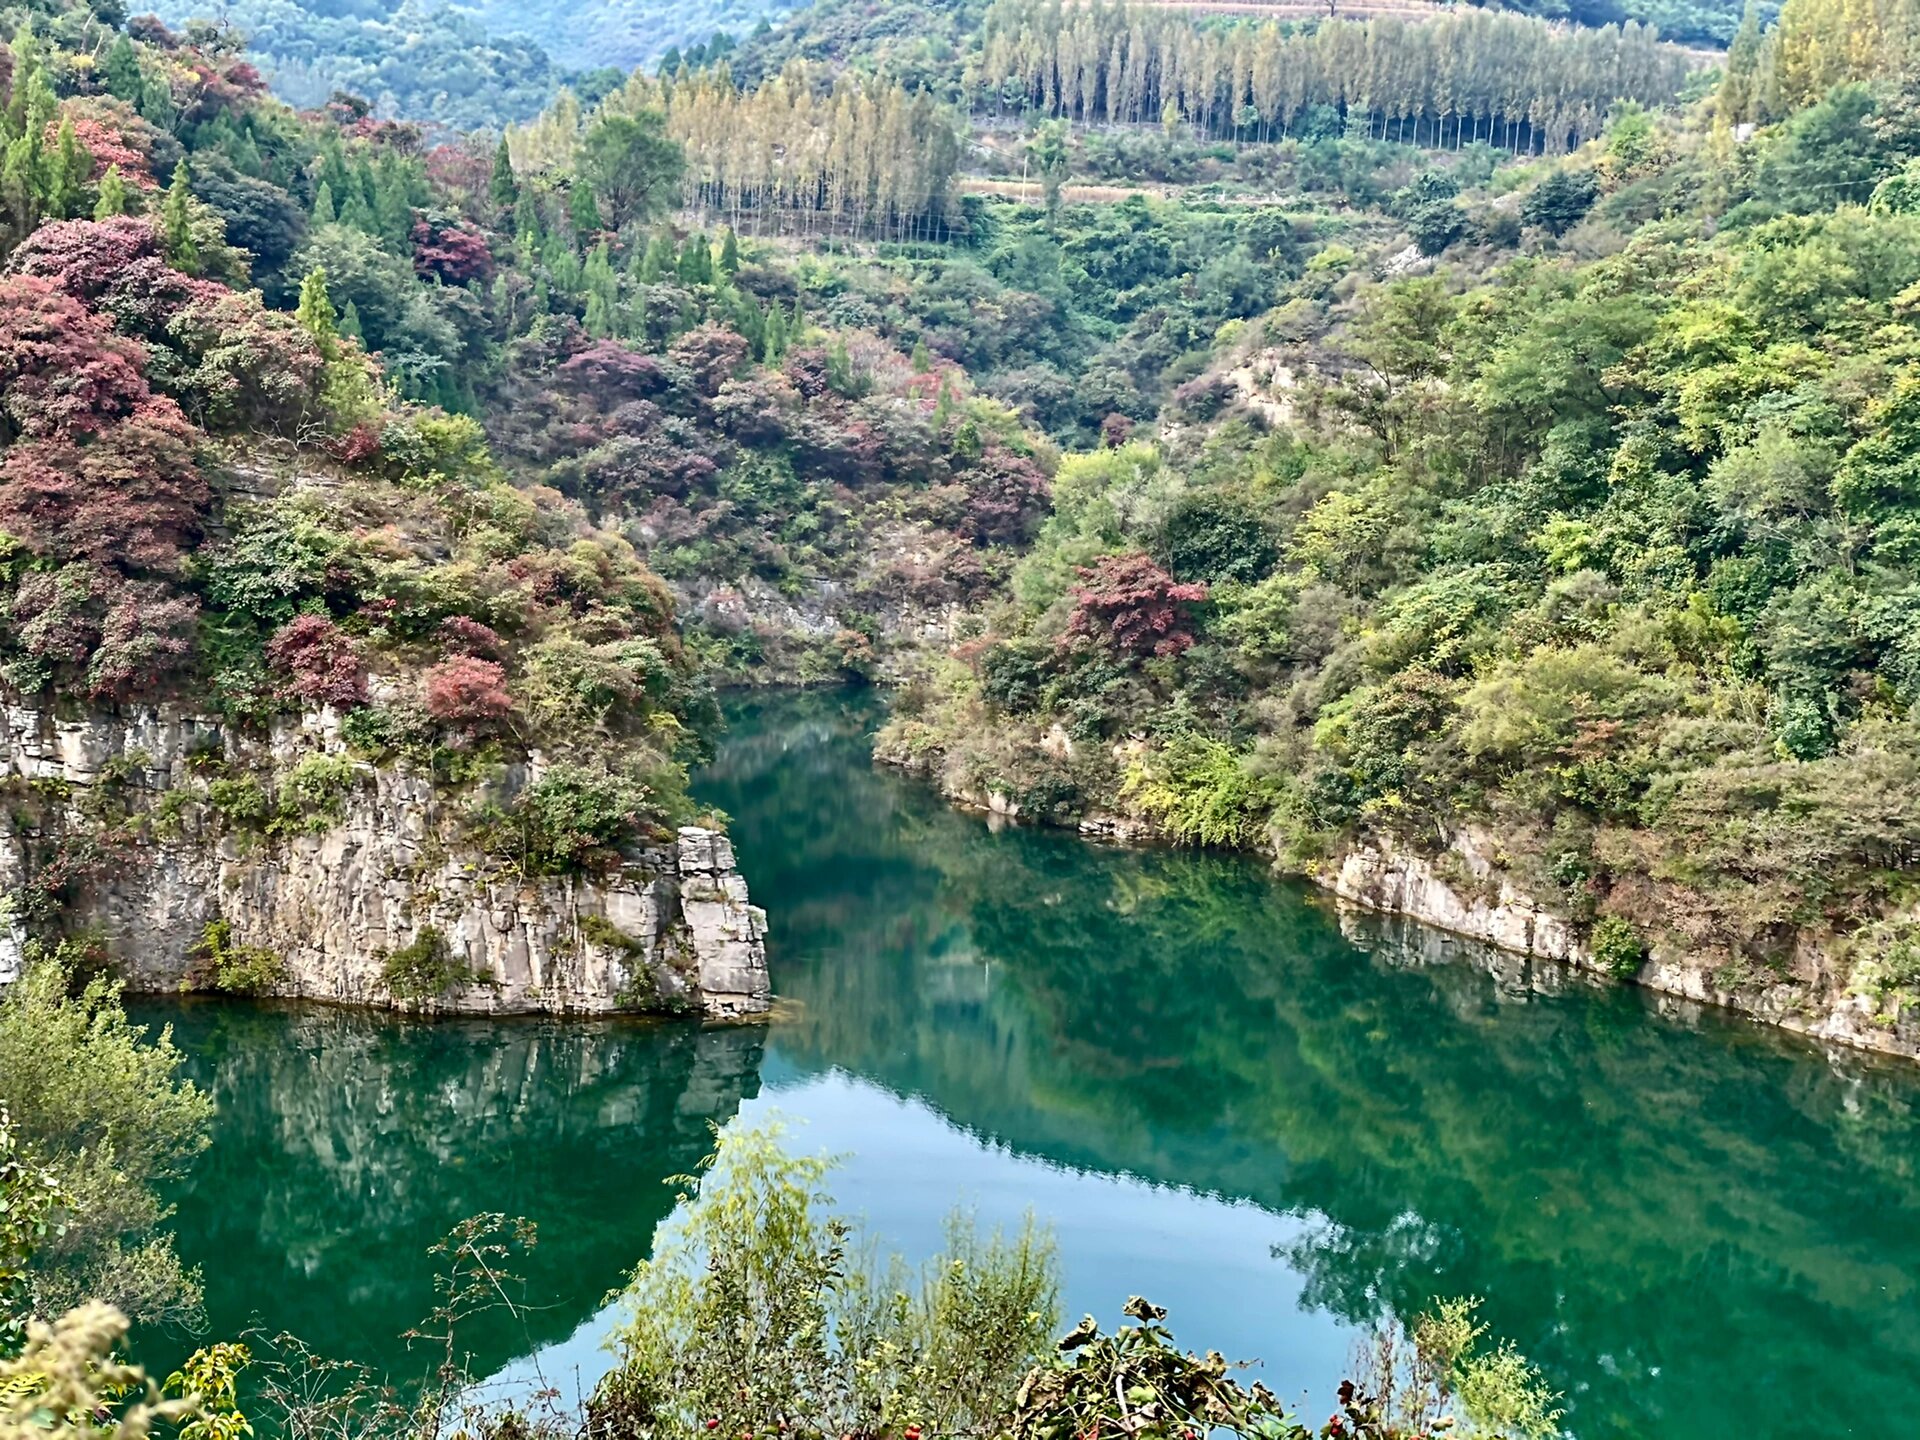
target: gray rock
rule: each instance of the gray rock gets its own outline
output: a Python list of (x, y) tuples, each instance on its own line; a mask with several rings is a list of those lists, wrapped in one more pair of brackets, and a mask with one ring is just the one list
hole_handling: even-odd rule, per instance
[[(282, 994), (355, 1004), (392, 1004), (379, 977), (387, 954), (436, 927), (454, 955), (485, 979), (430, 1002), (436, 1011), (600, 1013), (653, 994), (691, 999), (717, 1018), (760, 1015), (768, 1006), (764, 913), (750, 904), (727, 837), (698, 827), (597, 877), (527, 877), (467, 844), (457, 808), (446, 804), (425, 776), (362, 764), (336, 825), (276, 841), (250, 833), (223, 833), (205, 805), (189, 806), (172, 834), (118, 849), (77, 900), (74, 926), (97, 927), (135, 989), (176, 989), (210, 920), (225, 920), (234, 945), (266, 947), (287, 962)], [(237, 771), (284, 773), (306, 753), (345, 755), (338, 716), (322, 711), (278, 723), (264, 740), (227, 731), (218, 721), (167, 705), (55, 719), (51, 709), (13, 701), (0, 712), (0, 775), (97, 787), (117, 760), (127, 772), (114, 782), (150, 792), (200, 787), (189, 761), (198, 749), (213, 749)], [(0, 891), (17, 888), (27, 873), (29, 837), (0, 819)], [(18, 973), (20, 937), (14, 926), (0, 922), (0, 984)], [(76, 830), (85, 822), (76, 807), (63, 818)]]

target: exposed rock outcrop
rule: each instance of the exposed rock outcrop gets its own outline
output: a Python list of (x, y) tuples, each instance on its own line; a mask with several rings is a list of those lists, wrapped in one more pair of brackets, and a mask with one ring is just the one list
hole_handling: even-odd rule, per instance
[(1316, 878), (1341, 898), (1373, 909), (1412, 916), (1454, 934), (1480, 940), (1505, 950), (1582, 965), (1591, 963), (1572, 926), (1515, 888), (1493, 863), (1488, 836), (1468, 830), (1453, 837), (1448, 856), (1458, 870), (1454, 878), (1444, 877), (1440, 862), (1378, 838), (1354, 847)]
[[(1599, 969), (1574, 925), (1516, 887), (1495, 863), (1492, 837), (1476, 829), (1455, 834), (1441, 857), (1423, 855), (1377, 835), (1354, 847), (1314, 877), (1341, 899), (1366, 908), (1399, 915), (1521, 955), (1543, 958), (1583, 969)], [(1636, 984), (1678, 999), (1724, 1007), (1817, 1040), (1920, 1059), (1920, 1022), (1883, 1013), (1871, 998), (1849, 989), (1845, 967), (1811, 946), (1797, 956), (1792, 971), (1767, 984), (1721, 984), (1721, 972), (1699, 958), (1667, 946), (1659, 946), (1631, 978)]]
[[(284, 962), (273, 992), (367, 1006), (394, 1003), (382, 974), (387, 956), (437, 931), (456, 979), (419, 1005), (443, 1011), (593, 1013), (630, 1009), (684, 1009), (729, 1018), (758, 1014), (768, 1007), (764, 913), (752, 905), (724, 835), (690, 827), (596, 875), (530, 875), (473, 845), (461, 803), (413, 768), (351, 762), (337, 716), (325, 710), (278, 723), (265, 738), (242, 734), (173, 705), (70, 713), (18, 703), (6, 705), (0, 736), (0, 776), (26, 803), (0, 818), (0, 891), (20, 893), (59, 865), (71, 874), (62, 894), (69, 927), (96, 929), (134, 988), (171, 989), (183, 983), (210, 921), (224, 920), (233, 946), (263, 947)], [(210, 801), (208, 774), (285, 777), (304, 756), (335, 760), (337, 787), (327, 806), (282, 835), (230, 823)], [(540, 774), (541, 755), (482, 783), (483, 797), (501, 804)], [(15, 923), (0, 940), (0, 980), (18, 961), (21, 932)]]

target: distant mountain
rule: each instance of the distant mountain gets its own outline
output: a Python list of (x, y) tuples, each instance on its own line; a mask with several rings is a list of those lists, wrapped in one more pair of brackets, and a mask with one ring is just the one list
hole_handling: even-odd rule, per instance
[(535, 116), (564, 84), (596, 97), (637, 66), (651, 66), (672, 51), (703, 45), (718, 31), (744, 37), (763, 21), (782, 19), (795, 6), (763, 0), (596, 0), (564, 6), (552, 0), (497, 0), (472, 6), (435, 5), (406, 0), (159, 0), (157, 13), (172, 26), (196, 19), (222, 21), (240, 30), (277, 93), (298, 107), (320, 106), (337, 89), (366, 97), (381, 114), (469, 129), (502, 127)]
[(764, 19), (773, 23), (802, 6), (787, 0), (587, 0), (583, 3), (563, 3), (559, 0), (483, 0), (469, 11), (495, 34), (523, 35), (537, 42), (564, 65), (582, 69), (608, 65), (625, 69), (652, 64), (672, 49), (703, 43), (717, 31), (744, 37)]

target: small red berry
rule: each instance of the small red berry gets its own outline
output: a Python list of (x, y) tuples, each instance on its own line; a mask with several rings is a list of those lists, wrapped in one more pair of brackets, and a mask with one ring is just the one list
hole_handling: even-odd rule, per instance
[(717, 1418), (710, 1418), (706, 1423), (706, 1429), (710, 1431), (718, 1429), (720, 1422)]

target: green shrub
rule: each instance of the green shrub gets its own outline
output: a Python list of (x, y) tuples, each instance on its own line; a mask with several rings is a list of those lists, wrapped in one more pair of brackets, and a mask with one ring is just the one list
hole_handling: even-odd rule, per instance
[(792, 1416), (807, 1416), (806, 1429), (823, 1434), (991, 1435), (1001, 1433), (1028, 1369), (1042, 1360), (1057, 1313), (1057, 1270), (1051, 1239), (1029, 1227), (1013, 1239), (979, 1238), (961, 1216), (950, 1225), (948, 1253), (914, 1278), (901, 1260), (878, 1262), (847, 1221), (829, 1211), (825, 1183), (832, 1161), (783, 1152), (774, 1127), (725, 1128), (694, 1190), (652, 1257), (634, 1269), (613, 1341), (617, 1362), (591, 1400), (590, 1429), (612, 1440), (672, 1434), (772, 1435)]
[[(32, 1256), (27, 1266), (35, 1313), (50, 1317), (87, 1299), (107, 1303), (143, 1325), (185, 1329), (203, 1323), (198, 1276), (179, 1261), (164, 1224), (170, 1210), (163, 1196), (175, 1191), (194, 1157), (206, 1147), (212, 1099), (180, 1075), (183, 1059), (169, 1031), (131, 1024), (123, 1010), (119, 983), (99, 974), (88, 978), (73, 967), (74, 945), (30, 955), (20, 978), (0, 992), (0, 1109), (13, 1117), (16, 1141), (71, 1199), (59, 1240)], [(26, 1431), (51, 1435), (63, 1427), (28, 1419)]]
[(642, 941), (621, 928), (603, 915), (587, 914), (579, 918), (579, 929), (583, 937), (590, 943), (631, 956), (643, 954), (644, 946)]
[(416, 1003), (437, 999), (456, 987), (478, 983), (485, 978), (478, 970), (455, 957), (445, 936), (436, 926), (426, 926), (421, 929), (413, 941), (389, 954), (382, 963), (381, 982), (391, 997), (397, 1000)]
[(979, 664), (979, 691), (983, 698), (1002, 712), (1013, 715), (1030, 712), (1039, 706), (1051, 674), (1050, 656), (1046, 652), (1015, 643), (992, 647), (981, 656)]
[(354, 762), (343, 757), (309, 754), (301, 759), (280, 781), (276, 813), (268, 828), (278, 833), (322, 833), (337, 824), (344, 816), (346, 798), (354, 783), (358, 772)]
[(350, 710), (342, 720), (341, 734), (354, 754), (376, 762), (385, 758), (402, 748), (409, 737), (409, 728), (403, 718), (390, 709), (375, 705), (367, 705)]
[(248, 776), (237, 778), (217, 778), (210, 781), (208, 787), (208, 802), (215, 812), (227, 823), (240, 826), (254, 826), (264, 821), (270, 809), (266, 794), (255, 778)]
[(288, 974), (286, 962), (275, 952), (265, 947), (233, 945), (229, 922), (217, 918), (205, 926), (200, 943), (192, 953), (193, 963), (182, 982), (185, 989), (212, 989), (229, 994), (256, 995), (270, 991), (284, 982)]
[(1647, 948), (1632, 924), (1621, 917), (1609, 915), (1600, 918), (1593, 926), (1589, 939), (1589, 949), (1595, 966), (1616, 977), (1626, 979), (1633, 977), (1647, 960)]
[(512, 861), (527, 875), (577, 874), (617, 864), (624, 847), (688, 805), (667, 766), (650, 778), (574, 765), (557, 765), (519, 794), (509, 812), (491, 808), (474, 816), (476, 838), (485, 849)]
[(1183, 844), (1223, 847), (1251, 847), (1259, 842), (1282, 795), (1283, 785), (1277, 778), (1252, 773), (1245, 757), (1226, 744), (1195, 734), (1170, 739), (1161, 749), (1132, 763), (1120, 791), (1139, 813), (1155, 820), (1168, 836)]

